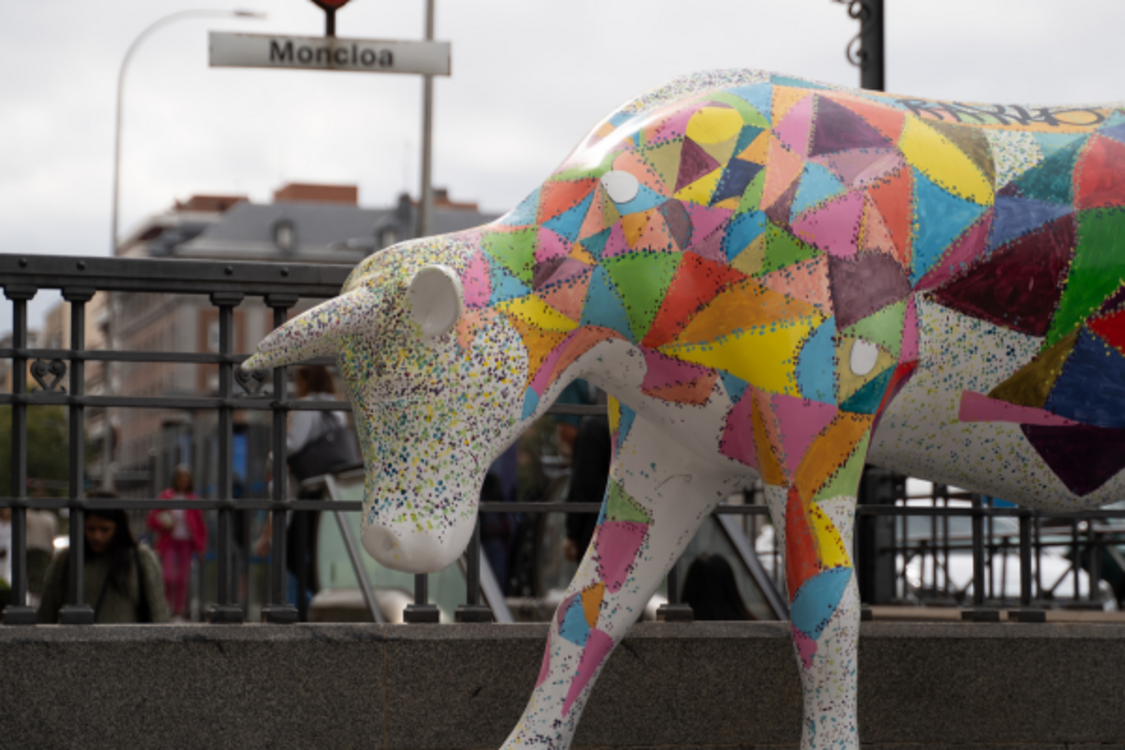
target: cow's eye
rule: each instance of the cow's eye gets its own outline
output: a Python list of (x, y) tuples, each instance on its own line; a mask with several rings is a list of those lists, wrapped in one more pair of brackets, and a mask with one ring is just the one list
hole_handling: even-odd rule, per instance
[(628, 203), (636, 197), (639, 191), (639, 181), (629, 172), (614, 170), (602, 175), (601, 184), (611, 200), (618, 204)]

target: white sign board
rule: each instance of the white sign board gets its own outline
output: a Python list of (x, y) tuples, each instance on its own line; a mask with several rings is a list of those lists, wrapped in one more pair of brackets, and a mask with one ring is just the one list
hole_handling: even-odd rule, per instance
[(401, 41), (320, 37), (302, 37), (209, 32), (210, 67), (253, 67), (357, 71), (364, 72), (451, 75), (450, 42)]

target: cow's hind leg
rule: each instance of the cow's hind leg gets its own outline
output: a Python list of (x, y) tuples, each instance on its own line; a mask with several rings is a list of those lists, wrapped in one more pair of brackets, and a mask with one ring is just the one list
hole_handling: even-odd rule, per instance
[(569, 747), (585, 703), (606, 658), (641, 613), (665, 575), (689, 543), (703, 518), (722, 498), (739, 488), (746, 479), (697, 465), (698, 460), (639, 418), (614, 458), (601, 516), (590, 546), (551, 623), (546, 650), (534, 692), (518, 724), (502, 747), (506, 749), (546, 748), (561, 750)]
[(814, 441), (786, 482), (766, 486), (773, 522), (784, 540), (785, 572), (793, 638), (803, 692), (802, 750), (818, 750), (859, 747), (856, 719), (857, 671), (857, 648), (860, 602), (850, 553), (858, 486), (866, 454), (870, 416), (842, 414)]

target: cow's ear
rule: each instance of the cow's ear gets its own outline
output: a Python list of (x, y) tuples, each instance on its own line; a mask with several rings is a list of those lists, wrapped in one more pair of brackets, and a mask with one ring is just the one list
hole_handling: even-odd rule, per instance
[(409, 287), (408, 296), (412, 317), (421, 327), (425, 338), (431, 339), (452, 331), (460, 317), (464, 307), (462, 286), (458, 274), (452, 269), (444, 265), (434, 264), (420, 269), (412, 279)]

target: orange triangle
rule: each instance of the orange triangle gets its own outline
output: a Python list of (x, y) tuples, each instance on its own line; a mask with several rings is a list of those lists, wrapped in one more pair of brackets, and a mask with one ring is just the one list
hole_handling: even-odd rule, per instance
[(569, 279), (562, 283), (554, 284), (540, 290), (540, 296), (545, 303), (566, 317), (577, 322), (581, 320), (582, 310), (592, 274), (592, 269)]
[(591, 266), (597, 265), (597, 259), (586, 250), (585, 249), (580, 242), (579, 243), (575, 243), (567, 257), (569, 257)]
[(656, 209), (650, 209), (626, 215), (621, 218), (622, 228), (627, 244), (630, 248), (635, 248)]
[(718, 377), (718, 373), (714, 370), (707, 374), (696, 378), (686, 383), (677, 384), (658, 388), (647, 389), (642, 392), (648, 395), (665, 401), (699, 406), (708, 402), (713, 391), (714, 384)]
[(747, 278), (722, 291), (686, 325), (675, 341), (676, 344), (709, 343), (740, 330), (811, 315), (817, 312), (814, 306), (806, 302), (794, 299), (761, 285), (756, 279)]
[(590, 628), (594, 628), (597, 623), (601, 605), (606, 587), (604, 582), (599, 582), (588, 587), (582, 590), (581, 595), (582, 606), (587, 624)]
[(771, 123), (778, 125), (793, 106), (803, 99), (813, 95), (812, 90), (774, 85), (773, 90)]
[(659, 211), (654, 211), (644, 231), (634, 246), (638, 250), (657, 252), (671, 252), (678, 249), (663, 217)]
[(606, 227), (603, 206), (603, 202), (606, 198), (602, 187), (599, 181), (594, 190), (594, 196), (583, 222), (578, 235), (579, 239), (588, 238), (600, 232)]
[(869, 195), (865, 197), (864, 218), (861, 240), (859, 246), (861, 251), (867, 251), (884, 253), (903, 260), (879, 211)]
[(559, 357), (555, 365), (554, 370), (544, 387), (548, 387), (580, 357), (601, 342), (613, 339), (624, 339), (623, 335), (616, 330), (595, 326), (585, 326), (575, 330), (566, 348)]
[(505, 317), (520, 334), (528, 355), (528, 369), (527, 386), (529, 386), (548, 356), (566, 337), (569, 333), (558, 331), (548, 331), (540, 328), (515, 315), (505, 315)]
[(874, 203), (892, 240), (895, 250), (894, 255), (905, 265), (909, 264), (911, 256), (910, 245), (914, 219), (913, 202), (913, 179), (909, 168), (905, 167), (868, 186), (867, 193)]
[(819, 557), (813, 534), (813, 526), (806, 514), (808, 503), (803, 501), (795, 486), (788, 490), (785, 518), (786, 550), (785, 549), (786, 581), (790, 603), (794, 600), (800, 587), (807, 581), (821, 572)]
[(762, 285), (796, 300), (801, 300), (817, 307), (826, 318), (833, 315), (828, 272), (828, 257), (824, 254), (769, 273), (756, 278)]
[(456, 336), (458, 345), (465, 350), (471, 348), (472, 343), (478, 333), (493, 322), (499, 313), (495, 308), (485, 307), (464, 310), (458, 320), (456, 328)]
[(586, 178), (574, 181), (548, 182), (543, 186), (537, 218), (537, 223), (541, 224), (550, 219), (578, 205), (594, 188), (597, 181), (593, 178)]
[(830, 424), (811, 444), (806, 450), (795, 473), (794, 484), (799, 490), (802, 498), (811, 499), (845, 463), (862, 440), (874, 422), (875, 416), (843, 412), (839, 412)]
[(766, 174), (762, 197), (760, 202), (760, 206), (772, 206), (777, 199), (784, 193), (801, 173), (804, 167), (804, 159), (784, 146), (777, 137), (771, 135), (769, 146), (768, 158), (766, 164)]
[(833, 93), (829, 97), (846, 107), (861, 117), (881, 134), (893, 143), (897, 143), (905, 122), (905, 113), (888, 106), (859, 97), (837, 94)]
[(768, 408), (769, 397), (755, 389), (749, 395), (753, 400), (754, 406), (751, 417), (756, 450), (761, 478), (767, 485), (784, 487), (789, 485), (777, 453), (777, 441), (771, 440), (771, 433), (776, 435), (776, 421), (772, 413)]
[(702, 257), (692, 252), (685, 252), (657, 313), (641, 344), (647, 347), (656, 348), (672, 341), (698, 311), (708, 304), (719, 292), (731, 284), (746, 278), (744, 274), (730, 267)]
[(771, 139), (771, 133), (767, 130), (763, 130), (742, 152), (737, 155), (738, 159), (764, 165), (767, 163), (768, 152)]

